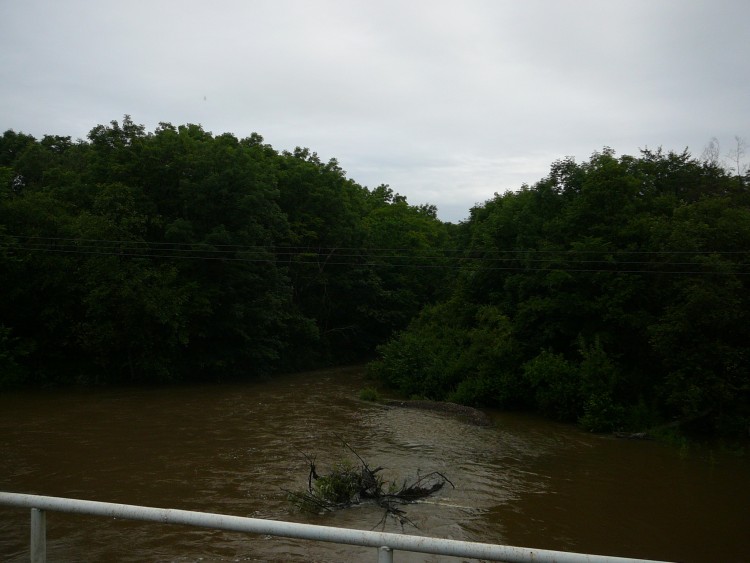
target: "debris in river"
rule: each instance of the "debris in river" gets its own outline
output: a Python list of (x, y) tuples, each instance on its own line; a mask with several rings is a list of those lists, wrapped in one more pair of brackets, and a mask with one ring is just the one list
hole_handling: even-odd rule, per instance
[(289, 500), (302, 511), (313, 512), (327, 512), (367, 502), (373, 503), (386, 510), (379, 524), (384, 526), (388, 516), (393, 517), (403, 527), (405, 522), (417, 528), (415, 523), (408, 518), (400, 506), (418, 501), (437, 492), (447, 483), (455, 488), (452, 482), (440, 472), (433, 471), (424, 475), (419, 475), (411, 482), (405, 480), (400, 485), (395, 481), (388, 482), (379, 474), (384, 468), (378, 467), (373, 470), (350, 445), (342, 440), (343, 444), (359, 461), (359, 465), (346, 461), (337, 463), (329, 473), (319, 476), (315, 463), (316, 457), (302, 453), (309, 465), (308, 484), (307, 491), (297, 492), (287, 492)]

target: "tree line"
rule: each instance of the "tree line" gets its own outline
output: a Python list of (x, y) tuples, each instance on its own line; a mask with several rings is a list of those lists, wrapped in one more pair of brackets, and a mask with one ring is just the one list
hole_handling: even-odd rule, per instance
[(371, 359), (371, 373), (404, 395), (484, 406), (530, 409), (595, 430), (641, 429), (670, 420), (695, 420), (714, 433), (746, 434), (750, 420), (748, 343), (750, 339), (750, 176), (737, 166), (736, 173), (712, 158), (654, 150), (619, 157), (607, 147), (582, 163), (567, 158), (553, 163), (546, 178), (473, 207), (467, 220), (457, 225), (438, 220), (434, 205), (412, 205), (385, 184), (369, 190), (348, 178), (335, 159), (324, 162), (311, 150), (277, 151), (256, 134), (240, 140), (231, 134), (214, 135), (198, 126), (162, 123), (152, 132), (126, 118), (93, 128), (84, 141), (46, 134), (42, 139), (6, 130), (0, 144), (0, 386), (164, 382), (249, 377)]
[[(40, 385), (74, 382), (89, 384), (206, 380), (262, 375), (372, 357), (375, 346), (402, 327), (440, 290), (443, 270), (418, 267), (427, 249), (445, 247), (452, 227), (437, 220), (434, 205), (413, 206), (385, 185), (370, 190), (347, 178), (335, 159), (324, 163), (309, 149), (277, 152), (256, 134), (241, 140), (230, 134), (214, 135), (198, 126), (162, 123), (151, 133), (128, 118), (94, 127), (83, 141), (48, 134), (41, 139), (6, 130), (0, 143), (0, 383)], [(395, 260), (387, 249), (399, 249)]]
[(406, 394), (478, 405), (533, 409), (559, 420), (576, 422), (593, 431), (641, 430), (672, 421), (693, 421), (695, 428), (747, 437), (750, 423), (750, 175), (734, 174), (714, 160), (696, 159), (685, 153), (643, 150), (639, 156), (618, 156), (608, 148), (580, 164), (569, 158), (552, 163), (549, 175), (530, 187), (502, 194), (471, 210), (470, 220), (460, 225), (459, 243), (464, 261), (447, 297), (426, 306), (408, 327), (380, 349), (381, 357), (372, 371)]

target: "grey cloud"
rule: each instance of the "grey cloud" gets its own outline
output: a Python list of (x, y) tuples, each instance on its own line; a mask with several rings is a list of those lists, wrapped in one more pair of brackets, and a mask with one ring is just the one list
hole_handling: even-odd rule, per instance
[(160, 121), (200, 123), (214, 133), (230, 131), (241, 137), (257, 131), (279, 150), (306, 145), (326, 159), (336, 157), (352, 179), (371, 187), (386, 182), (414, 203), (437, 203), (444, 218), (457, 220), (466, 216), (470, 207), (501, 191), (540, 180), (553, 160), (570, 154), (581, 160), (606, 144), (625, 154), (646, 146), (680, 150), (688, 145), (697, 154), (713, 135), (728, 144), (735, 134), (747, 137), (749, 65), (746, 53), (750, 4), (743, 0), (709, 1), (485, 1), (450, 2), (442, 0), (403, 2), (269, 0), (201, 2), (140, 1), (128, 2), (27, 0), (0, 4), (0, 126), (39, 135), (49, 133), (83, 137), (91, 127), (128, 114), (151, 129)]

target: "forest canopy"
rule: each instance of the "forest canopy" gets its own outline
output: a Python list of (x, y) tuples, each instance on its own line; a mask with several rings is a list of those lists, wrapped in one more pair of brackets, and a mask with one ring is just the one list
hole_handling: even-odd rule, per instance
[(0, 385), (143, 383), (249, 377), (376, 358), (371, 372), (406, 396), (461, 402), (472, 405), (530, 409), (595, 430), (637, 429), (668, 420), (698, 420), (713, 432), (746, 435), (750, 421), (748, 344), (750, 340), (750, 176), (724, 167), (715, 159), (652, 149), (618, 157), (607, 147), (581, 164), (570, 158), (552, 163), (548, 177), (473, 207), (469, 219), (458, 226), (440, 221), (432, 204), (412, 205), (385, 184), (369, 190), (348, 178), (335, 159), (324, 162), (311, 150), (277, 151), (256, 134), (240, 139), (229, 133), (214, 135), (198, 126), (162, 123), (152, 132), (126, 118), (93, 128), (85, 140), (48, 135), (40, 139), (6, 130), (0, 146)]
[(439, 221), (432, 205), (412, 206), (385, 184), (369, 190), (348, 179), (336, 161), (323, 162), (310, 149), (277, 152), (256, 134), (241, 140), (230, 134), (213, 135), (199, 126), (162, 123), (151, 133), (127, 117), (92, 129), (85, 140), (72, 141), (69, 137), (45, 136), (41, 139), (7, 130), (0, 141), (0, 377), (2, 384), (161, 382), (255, 376), (340, 362), (362, 361), (395, 330), (404, 328), (421, 307), (434, 298), (445, 272), (439, 268), (421, 268), (431, 249), (447, 247), (451, 226)]
[(412, 324), (383, 347), (373, 371), (406, 394), (478, 405), (534, 409), (558, 420), (577, 422), (592, 430), (644, 429), (666, 421), (696, 421), (709, 431), (747, 436), (750, 424), (750, 177), (730, 173), (713, 161), (693, 159), (687, 151), (679, 153), (645, 150), (638, 156), (617, 156), (607, 148), (580, 164), (569, 158), (553, 163), (549, 175), (534, 186), (499, 195), (472, 210), (470, 219), (461, 228), (462, 264), (448, 297), (426, 306)]

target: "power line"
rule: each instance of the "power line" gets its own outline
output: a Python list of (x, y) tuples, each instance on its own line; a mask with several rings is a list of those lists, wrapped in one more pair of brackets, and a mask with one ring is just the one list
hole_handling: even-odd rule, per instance
[[(366, 246), (356, 247), (332, 246), (266, 245), (215, 244), (204, 242), (188, 243), (128, 240), (95, 239), (76, 237), (48, 237), (19, 235), (4, 233), (8, 237), (30, 241), (53, 242), (66, 241), (82, 246), (78, 243), (91, 243), (111, 245), (138, 245), (150, 247), (171, 247), (175, 250), (188, 251), (237, 252), (255, 250), (269, 251), (278, 254), (290, 254), (308, 252), (326, 253), (343, 251), (390, 252), (406, 252), (411, 257), (417, 248), (373, 247)], [(476, 251), (485, 254), (543, 254), (560, 255), (583, 254), (665, 255), (701, 255), (705, 254), (728, 255), (750, 254), (750, 250), (636, 250), (612, 249), (592, 250), (564, 249), (483, 249)], [(466, 253), (466, 249), (438, 248), (423, 249), (438, 255), (448, 253)], [(211, 249), (199, 248), (203, 245), (211, 246)]]
[[(667, 262), (592, 260), (580, 260), (570, 259), (570, 253), (566, 251), (549, 259), (490, 258), (486, 257), (426, 255), (369, 255), (366, 248), (355, 254), (336, 254), (333, 247), (325, 254), (310, 247), (281, 247), (287, 251), (280, 253), (270, 246), (259, 246), (221, 245), (232, 249), (219, 250), (196, 248), (164, 248), (172, 243), (155, 243), (156, 250), (139, 240), (135, 248), (116, 248), (114, 244), (126, 245), (133, 241), (109, 241), (97, 239), (75, 239), (60, 237), (33, 237), (36, 241), (101, 242), (101, 246), (91, 244), (77, 245), (44, 245), (39, 242), (15, 245), (8, 242), (0, 242), (0, 249), (63, 254), (110, 256), (134, 258), (171, 259), (257, 263), (272, 263), (285, 266), (309, 266), (398, 267), (420, 269), (466, 269), (476, 271), (541, 272), (602, 273), (700, 275), (750, 275), (745, 271), (696, 270), (696, 267), (708, 268), (716, 266), (742, 268), (750, 265), (746, 263), (712, 264), (689, 262)], [(610, 268), (574, 267), (579, 265), (587, 266), (592, 264), (607, 264)], [(618, 266), (638, 266), (651, 265), (655, 267), (651, 269), (635, 268), (622, 268)], [(521, 264), (504, 266), (496, 264), (504, 262), (524, 262)], [(688, 251), (672, 251), (665, 254), (683, 255)], [(432, 263), (416, 262), (419, 258), (432, 260)], [(260, 256), (236, 256), (243, 253), (250, 254), (264, 254)], [(687, 266), (694, 269), (664, 269)], [(569, 258), (561, 263), (560, 259), (564, 253)], [(394, 259), (410, 260), (406, 262), (391, 261)], [(304, 248), (310, 252), (299, 252), (299, 248)], [(698, 257), (704, 254), (691, 252)], [(732, 255), (738, 252), (723, 252)], [(289, 260), (279, 260), (280, 256)], [(357, 260), (341, 260), (351, 258)]]

